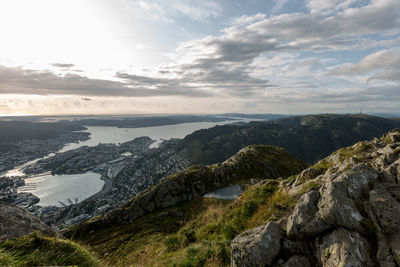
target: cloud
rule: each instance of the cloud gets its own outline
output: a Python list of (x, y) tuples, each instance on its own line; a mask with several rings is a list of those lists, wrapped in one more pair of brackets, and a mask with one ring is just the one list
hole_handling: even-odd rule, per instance
[(374, 80), (378, 80), (395, 81), (400, 80), (400, 70), (398, 69), (390, 69), (392, 70), (388, 70), (378, 73), (375, 74), (368, 79), (369, 81)]
[(272, 13), (275, 13), (281, 10), (284, 5), (287, 5), (285, 4), (289, 1), (287, 0), (274, 0), (275, 4), (272, 9), (272, 11), (271, 9)]
[[(116, 72), (115, 77), (121, 81), (112, 81), (93, 79), (73, 74), (60, 76), (47, 72), (41, 73), (19, 69), (14, 71), (14, 75), (19, 74), (19, 78), (8, 82), (15, 87), (26, 88), (30, 92), (46, 94), (113, 95), (136, 96), (158, 96), (175, 95), (197, 97), (210, 96), (257, 99), (271, 98), (270, 92), (276, 87), (286, 91), (292, 88), (302, 90), (311, 89), (317, 86), (312, 82), (300, 84), (298, 78), (312, 74), (314, 66), (321, 65), (321, 61), (315, 58), (291, 60), (287, 65), (275, 67), (281, 69), (281, 76), (289, 80), (291, 72), (294, 79), (285, 82), (271, 81), (262, 75), (263, 71), (256, 59), (273, 60), (264, 56), (269, 54), (294, 53), (301, 51), (336, 51), (371, 48), (383, 43), (372, 42), (369, 36), (384, 34), (400, 27), (400, 2), (396, 0), (374, 0), (363, 6), (343, 9), (336, 7), (340, 4), (350, 7), (350, 2), (331, 1), (322, 9), (335, 8), (336, 12), (328, 14), (316, 12), (310, 14), (296, 13), (276, 15), (267, 17), (262, 14), (238, 17), (230, 27), (224, 29), (221, 36), (210, 36), (180, 44), (175, 53), (176, 63), (154, 69), (145, 76), (125, 71)], [(142, 1), (136, 2), (144, 8), (151, 10), (168, 10), (189, 16), (195, 9), (199, 19), (216, 16), (214, 2), (206, 1), (196, 1), (186, 8), (187, 2), (179, 0), (167, 1)], [(375, 79), (394, 79), (393, 73), (375, 75)], [(358, 66), (343, 66), (343, 68), (354, 72), (365, 64), (361, 61)], [(391, 64), (393, 57), (388, 56), (380, 64), (384, 65)], [(310, 8), (315, 2), (309, 1)], [(300, 92), (292, 92), (300, 97)], [(393, 40), (388, 37), (385, 41)], [(0, 90), (5, 90), (3, 86)]]
[(223, 35), (216, 37), (209, 36), (203, 39), (184, 43), (177, 49), (177, 53), (186, 54), (180, 58), (188, 58), (192, 60), (191, 64), (198, 66), (202, 64), (208, 68), (213, 64), (226, 63), (232, 64), (237, 63), (248, 64), (263, 53), (280, 52), (312, 51), (316, 52), (325, 51), (363, 50), (386, 45), (393, 45), (393, 38), (380, 41), (371, 39), (370, 35), (381, 35), (400, 27), (400, 0), (376, 0), (363, 7), (347, 9), (334, 15), (326, 16), (319, 14), (307, 14), (299, 13), (283, 14), (266, 18), (260, 14), (239, 17), (232, 26), (223, 30)]
[(255, 22), (258, 21), (262, 20), (266, 18), (266, 15), (262, 13), (258, 13), (254, 15), (243, 15), (234, 19), (233, 20), (233, 24), (236, 25), (247, 25)]
[(343, 75), (347, 76), (358, 75), (370, 75), (367, 81), (380, 80), (391, 81), (395, 81), (400, 80), (400, 50), (382, 50), (368, 55), (356, 63), (351, 64), (347, 64), (338, 68), (337, 68), (330, 72), (331, 75)]
[(142, 8), (151, 12), (151, 16), (154, 18), (167, 21), (171, 21), (174, 17), (179, 16), (184, 16), (190, 19), (201, 21), (217, 17), (221, 15), (222, 9), (220, 5), (217, 2), (209, 0), (196, 0), (192, 1), (178, 0), (138, 0), (133, 3)]
[(248, 26), (245, 30), (253, 32), (256, 36), (265, 38), (275, 38), (278, 44), (280, 49), (302, 49), (311, 51), (324, 50), (348, 50), (350, 45), (351, 46), (362, 40), (369, 39), (366, 35), (381, 34), (387, 31), (395, 29), (400, 26), (400, 19), (398, 15), (400, 11), (400, 2), (396, 0), (379, 0), (371, 2), (369, 5), (357, 8), (350, 8), (332, 15), (327, 16), (322, 14), (316, 13), (307, 14), (299, 13), (284, 14), (271, 17)]
[(73, 74), (57, 75), (49, 71), (42, 71), (28, 70), (20, 68), (13, 68), (0, 66), (0, 94), (22, 94), (45, 95), (73, 95), (96, 96), (125, 96), (140, 97), (163, 96), (194, 96), (198, 97), (207, 96), (211, 94), (197, 89), (186, 86), (176, 86), (176, 83), (172, 82), (155, 87), (151, 86), (153, 83), (157, 84), (157, 79), (152, 83), (152, 79), (147, 77), (135, 76), (135, 79), (126, 77), (127, 82), (122, 82), (89, 78)]
[(333, 71), (332, 74), (339, 75), (365, 74), (379, 69), (386, 68), (399, 68), (400, 64), (400, 50), (382, 50), (377, 52), (376, 52), (366, 56), (362, 60), (357, 63), (345, 65)]
[[(281, 82), (272, 82), (262, 75), (262, 63), (258, 59), (269, 62), (273, 59), (265, 55), (278, 55), (284, 53), (335, 51), (364, 50), (387, 45), (393, 45), (393, 39), (378, 40), (372, 39), (371, 35), (382, 35), (400, 27), (400, 2), (396, 0), (374, 0), (363, 6), (344, 9), (328, 15), (315, 12), (311, 14), (295, 13), (278, 15), (267, 17), (261, 13), (253, 16), (242, 16), (234, 20), (234, 24), (223, 30), (222, 36), (209, 36), (202, 39), (183, 43), (177, 48), (175, 58), (179, 62), (162, 69), (179, 78), (175, 79), (176, 84), (194, 84), (199, 88), (212, 91), (221, 96), (244, 97), (261, 99), (270, 97), (267, 91), (279, 87), (283, 88), (296, 87), (304, 89), (304, 85), (288, 84)], [(314, 58), (291, 60), (290, 65), (275, 67), (281, 69), (280, 76), (285, 78), (318, 75), (323, 72), (312, 70), (319, 65), (323, 65), (322, 60)], [(341, 4), (347, 6), (351, 4), (332, 0), (332, 7)], [(166, 81), (154, 79), (150, 82), (161, 84)], [(310, 89), (316, 84), (309, 83)], [(389, 64), (386, 60), (382, 65)], [(264, 74), (271, 71), (264, 70)], [(298, 95), (300, 92), (291, 92)]]
[[(371, 80), (396, 82), (399, 77), (398, 67), (400, 58), (398, 50), (386, 49), (400, 44), (400, 37), (394, 34), (400, 27), (400, 0), (390, 0), (355, 1), (347, 0), (310, 0), (306, 3), (311, 13), (293, 13), (268, 16), (260, 13), (252, 16), (242, 16), (234, 19), (229, 27), (223, 29), (220, 36), (208, 36), (204, 38), (180, 43), (173, 54), (173, 63), (149, 69), (142, 75), (127, 70), (116, 72), (113, 80), (94, 79), (74, 74), (57, 75), (48, 71), (43, 72), (18, 68), (0, 67), (0, 92), (49, 95), (110, 96), (152, 97), (165, 96), (180, 96), (198, 98), (220, 99), (228, 102), (243, 101), (274, 104), (291, 103), (354, 103), (376, 101), (395, 101), (396, 87), (385, 85), (378, 88), (360, 83), (353, 78), (351, 82), (336, 76), (359, 75), (369, 75)], [(135, 3), (141, 7), (163, 17), (186, 16), (196, 20), (206, 20), (220, 15), (221, 11), (219, 5), (211, 1), (195, 1), (190, 3), (182, 0), (154, 1), (140, 0)], [(375, 52), (356, 63), (339, 66), (340, 60), (333, 58), (324, 58), (323, 52), (334, 53), (370, 50)], [(338, 67), (329, 72), (325, 68), (329, 61), (334, 61)], [(286, 1), (276, 1), (283, 5)], [(313, 56), (302, 56), (309, 53)]]
[(64, 68), (71, 68), (75, 66), (74, 64), (58, 63), (52, 63), (51, 65), (55, 67)]
[(337, 10), (345, 9), (354, 4), (360, 1), (358, 0), (306, 0), (306, 4), (311, 13), (330, 12)]

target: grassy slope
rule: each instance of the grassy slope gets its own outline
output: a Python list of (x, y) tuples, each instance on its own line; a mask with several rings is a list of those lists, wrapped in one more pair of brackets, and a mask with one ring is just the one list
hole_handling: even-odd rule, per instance
[[(206, 192), (210, 192), (218, 188), (236, 184), (248, 183), (251, 178), (264, 179), (270, 178), (285, 177), (295, 174), (309, 166), (287, 153), (284, 149), (272, 146), (260, 145), (254, 145), (240, 151), (228, 160), (221, 164), (216, 164), (204, 167), (194, 166), (184, 171), (169, 176), (156, 185), (150, 187), (143, 191), (137, 196), (120, 208), (113, 210), (112, 214), (108, 214), (94, 218), (71, 228), (66, 232), (67, 236), (85, 236), (91, 231), (97, 231), (115, 224), (121, 225), (125, 223), (129, 223), (130, 218), (130, 214), (137, 214), (137, 207), (145, 207), (148, 202), (147, 198), (154, 199), (163, 197), (164, 192), (161, 188), (169, 188), (175, 184), (183, 185), (182, 187), (176, 188), (174, 194), (187, 194), (188, 188), (190, 191), (194, 184), (203, 184)], [(161, 205), (157, 205), (152, 211), (155, 212), (162, 209)], [(142, 215), (149, 214), (146, 210)], [(183, 199), (178, 204), (187, 200)]]
[[(128, 265), (141, 266), (230, 266), (230, 242), (238, 234), (246, 230), (286, 216), (292, 211), (299, 197), (306, 192), (319, 188), (319, 182), (312, 177), (303, 176), (300, 182), (297, 174), (284, 179), (271, 179), (266, 183), (250, 186), (242, 193), (241, 197), (233, 201), (199, 198), (178, 206), (142, 217), (131, 224), (121, 227), (116, 225), (97, 231), (91, 235), (81, 237), (80, 241), (89, 245), (100, 254), (103, 260), (112, 266), (124, 266)], [(366, 161), (372, 146), (370, 142), (361, 142), (351, 147), (343, 148), (333, 153), (332, 156), (338, 155), (341, 162), (351, 159), (359, 161)], [(322, 173), (328, 171), (332, 164), (331, 159), (325, 159), (310, 167)], [(296, 193), (289, 195), (286, 189), (296, 181), (301, 184), (301, 189)], [(182, 216), (176, 216), (179, 212)]]
[(106, 266), (106, 264), (102, 263), (96, 258), (95, 254), (83, 246), (72, 241), (58, 238), (46, 237), (36, 232), (19, 238), (17, 238), (5, 241), (0, 244), (0, 266), (40, 266), (51, 265), (66, 266), (70, 265), (85, 266)]
[[(80, 238), (80, 242), (86, 243), (101, 255), (102, 260), (113, 266), (204, 266), (228, 266), (230, 262), (230, 241), (238, 234), (250, 228), (264, 224), (271, 220), (276, 220), (288, 214), (294, 207), (299, 195), (319, 185), (307, 186), (298, 195), (290, 196), (279, 188), (279, 184), (289, 182), (289, 178), (285, 180), (271, 180), (262, 185), (251, 186), (242, 194), (241, 198), (234, 201), (203, 198), (199, 198), (175, 207), (145, 216), (128, 225), (123, 226), (117, 225), (102, 229)], [(182, 216), (177, 216), (180, 212)]]
[[(241, 198), (234, 201), (203, 198), (199, 198), (176, 205), (172, 207), (148, 214), (128, 224), (110, 222), (99, 225), (99, 217), (80, 225), (74, 227), (65, 235), (73, 236), (96, 250), (105, 262), (111, 265), (124, 266), (129, 265), (138, 266), (198, 266), (202, 265), (217, 266), (229, 265), (230, 257), (230, 243), (233, 237), (244, 230), (264, 223), (272, 219), (278, 219), (294, 207), (296, 199), (279, 190), (280, 181), (272, 179), (263, 185), (250, 187), (243, 193)], [(213, 180), (225, 181), (225, 183), (238, 182), (246, 183), (251, 178), (288, 176), (305, 168), (307, 166), (290, 155), (284, 149), (271, 146), (251, 146), (249, 150), (236, 154), (232, 161), (228, 161), (222, 165), (213, 165), (205, 168), (206, 174), (200, 177), (192, 174), (198, 172), (196, 167), (171, 176), (166, 179), (176, 179), (181, 176), (183, 183), (193, 183), (194, 178), (201, 179), (208, 189), (213, 190), (215, 186)], [(235, 166), (232, 170), (235, 174), (232, 181), (223, 177), (229, 173), (230, 166)], [(264, 174), (273, 171), (268, 177)], [(217, 170), (225, 168), (223, 172)], [(129, 202), (125, 208), (129, 209)]]

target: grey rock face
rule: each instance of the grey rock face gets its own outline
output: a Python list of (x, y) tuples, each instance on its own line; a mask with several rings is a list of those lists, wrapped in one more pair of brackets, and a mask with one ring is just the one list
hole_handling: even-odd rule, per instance
[[(372, 266), (391, 267), (400, 265), (400, 187), (398, 178), (400, 173), (400, 130), (395, 130), (380, 139), (376, 139), (371, 142), (361, 142), (351, 147), (339, 151), (324, 160), (323, 164), (328, 165), (324, 172), (315, 177), (316, 171), (304, 171), (297, 177), (296, 182), (287, 186), (281, 185), (281, 190), (286, 190), (290, 194), (296, 195), (302, 192), (301, 183), (311, 179), (321, 185), (318, 190), (314, 190), (304, 193), (299, 199), (294, 209), (289, 216), (279, 220), (280, 228), (286, 230), (281, 233), (282, 246), (279, 253), (279, 260), (272, 261), (259, 258), (264, 262), (257, 262), (258, 266), (315, 266), (347, 266), (351, 267)], [(246, 241), (238, 244), (236, 238), (232, 244), (232, 262), (244, 263), (243, 259), (253, 259), (253, 255), (261, 255), (246, 248), (246, 244), (251, 244), (251, 248), (269, 247), (274, 243), (266, 244), (266, 239), (251, 239), (252, 235), (245, 235)], [(244, 233), (252, 233), (251, 229)]]
[(303, 235), (315, 235), (325, 230), (329, 227), (325, 224), (316, 224), (315, 221), (316, 216), (315, 215), (318, 210), (317, 204), (321, 194), (317, 191), (313, 190), (301, 196), (291, 216), (289, 216), (287, 224), (287, 235), (290, 237), (303, 237)]
[(317, 216), (322, 221), (332, 226), (339, 226), (355, 230), (361, 232), (363, 231), (363, 227), (361, 226), (362, 216), (356, 206), (356, 200), (360, 200), (362, 191), (368, 188), (368, 183), (375, 180), (378, 176), (377, 174), (370, 171), (364, 164), (360, 165), (357, 165), (352, 169), (343, 173), (336, 178), (328, 181), (320, 188), (321, 197), (318, 203), (318, 209)]
[(380, 189), (373, 190), (369, 192), (369, 200), (376, 216), (382, 229), (385, 234), (390, 234), (400, 232), (400, 205), (384, 188)]
[(281, 249), (281, 237), (279, 225), (273, 222), (271, 222), (266, 225), (249, 230), (237, 236), (232, 242), (232, 266), (263, 266), (272, 264), (276, 259)]
[(317, 255), (321, 265), (329, 267), (345, 266), (362, 267), (374, 266), (374, 265), (370, 257), (370, 250), (368, 242), (359, 233), (340, 228), (322, 238), (318, 243)]
[(27, 211), (23, 209), (10, 204), (0, 203), (0, 240), (10, 238), (17, 237), (28, 234), (34, 231), (39, 231), (47, 235), (54, 236), (58, 233), (52, 229), (48, 226), (41, 222), (38, 218)]

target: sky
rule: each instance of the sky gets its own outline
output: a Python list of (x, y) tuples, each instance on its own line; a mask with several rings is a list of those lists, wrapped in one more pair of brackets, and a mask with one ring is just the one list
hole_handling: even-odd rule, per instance
[(232, 112), (300, 114), (313, 113), (355, 113), (361, 110), (372, 113), (400, 113), (400, 0), (219, 0), (1, 0), (0, 5), (0, 115), (11, 114), (146, 114), (199, 113), (203, 114)]

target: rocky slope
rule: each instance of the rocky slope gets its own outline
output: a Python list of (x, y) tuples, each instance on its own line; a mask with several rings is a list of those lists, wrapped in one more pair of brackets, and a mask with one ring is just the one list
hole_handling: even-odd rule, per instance
[(182, 172), (167, 177), (156, 185), (147, 189), (120, 208), (112, 210), (105, 215), (88, 222), (79, 225), (68, 231), (67, 235), (72, 236), (78, 236), (88, 232), (93, 229), (103, 228), (108, 225), (117, 223), (122, 224), (130, 223), (136, 219), (150, 213), (176, 205), (180, 203), (190, 201), (216, 189), (226, 186), (238, 183), (248, 182), (253, 178), (276, 178), (282, 176), (290, 176), (304, 169), (307, 165), (292, 156), (281, 148), (270, 146), (259, 145), (246, 147), (230, 158), (222, 163), (204, 167), (200, 166), (194, 166)]
[(30, 233), (34, 231), (38, 231), (43, 233), (47, 235), (53, 236), (57, 235), (56, 231), (55, 231), (48, 226), (41, 222), (38, 218), (27, 211), (23, 209), (10, 204), (0, 202), (0, 240), (5, 239), (22, 236)]
[(277, 221), (271, 221), (266, 224), (249, 230), (235, 237), (231, 244), (232, 266), (394, 266), (400, 266), (400, 130), (394, 130), (381, 138), (368, 142), (357, 143), (351, 147), (339, 150), (312, 167), (304, 171), (289, 183), (281, 183), (280, 189), (292, 195), (298, 194), (305, 184), (313, 184), (314, 189), (302, 195), (291, 213)]

